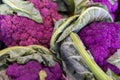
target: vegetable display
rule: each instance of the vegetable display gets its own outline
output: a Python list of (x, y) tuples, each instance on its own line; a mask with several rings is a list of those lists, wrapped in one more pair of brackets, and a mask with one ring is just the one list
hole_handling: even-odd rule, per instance
[[(4, 49), (0, 51), (0, 72), (5, 71), (6, 75), (5, 76), (2, 72), (0, 75), (0, 79), (3, 80), (29, 80), (27, 79), (32, 80), (66, 80), (64, 76), (63, 78), (63, 72), (61, 68), (59, 63), (54, 60), (52, 56), (50, 51), (44, 47), (42, 46), (34, 45), (30, 45), (32, 46), (25, 47), (21, 46), (17, 46)], [(8, 76), (7, 78), (5, 77)], [(10, 79), (7, 79), (8, 78)]]
[(1, 0), (0, 3), (0, 80), (120, 80), (120, 28), (119, 15), (120, 11), (119, 9), (120, 5), (120, 0)]
[(4, 42), (6, 46), (25, 46), (35, 44), (42, 45), (46, 47), (50, 47), (49, 46), (50, 39), (53, 31), (54, 24), (54, 21), (59, 20), (61, 17), (62, 16), (58, 14), (57, 9), (57, 4), (53, 2), (50, 0), (31, 0), (27, 1), (21, 0), (1, 0), (5, 3), (4, 4), (0, 4), (0, 40)]
[[(115, 59), (112, 56), (114, 53), (117, 55), (115, 52), (119, 49), (119, 29), (120, 25), (112, 21), (114, 21), (113, 19), (107, 10), (102, 7), (92, 6), (85, 9), (85, 10), (80, 13), (80, 15), (75, 15), (76, 17), (77, 18), (71, 21), (69, 20), (74, 17), (72, 17), (65, 20), (61, 23), (60, 21), (56, 28), (51, 39), (51, 44), (50, 44), (52, 52), (57, 52), (57, 54), (55, 54), (57, 57), (62, 59), (65, 71), (66, 71), (69, 77), (71, 77), (71, 80), (119, 80), (120, 78), (120, 73), (119, 75), (120, 68), (118, 67), (119, 65), (119, 56)], [(69, 22), (69, 24), (65, 24), (67, 23), (68, 20)], [(70, 66), (73, 65), (75, 66)]]

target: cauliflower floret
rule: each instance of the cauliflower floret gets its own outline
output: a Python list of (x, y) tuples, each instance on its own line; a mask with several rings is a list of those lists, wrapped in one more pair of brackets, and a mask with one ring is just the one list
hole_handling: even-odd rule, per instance
[(98, 65), (105, 71), (109, 68), (115, 72), (115, 73), (120, 75), (120, 69), (119, 69), (113, 65), (107, 62), (106, 60), (118, 50), (116, 49), (120, 49), (120, 25), (117, 24), (113, 22), (112, 23), (104, 22), (94, 22), (85, 27), (78, 33), (83, 42), (88, 50), (90, 51)]

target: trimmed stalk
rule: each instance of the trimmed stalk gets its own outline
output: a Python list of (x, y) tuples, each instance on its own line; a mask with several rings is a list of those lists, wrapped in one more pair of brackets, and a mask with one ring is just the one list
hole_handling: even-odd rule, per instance
[(78, 52), (83, 58), (85, 62), (89, 67), (90, 71), (91, 70), (98, 80), (114, 80), (112, 79), (103, 71), (102, 70), (96, 63), (89, 55), (85, 49), (85, 48), (82, 43), (81, 41), (75, 33), (71, 32), (70, 36), (72, 39)]

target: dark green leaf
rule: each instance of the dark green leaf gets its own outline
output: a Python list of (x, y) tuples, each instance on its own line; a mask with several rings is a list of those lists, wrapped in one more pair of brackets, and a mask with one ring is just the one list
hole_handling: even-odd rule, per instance
[(3, 4), (2, 0), (0, 0), (0, 4)]
[(52, 0), (58, 4), (58, 11), (64, 13), (70, 14), (74, 13), (75, 6), (74, 1), (75, 0)]

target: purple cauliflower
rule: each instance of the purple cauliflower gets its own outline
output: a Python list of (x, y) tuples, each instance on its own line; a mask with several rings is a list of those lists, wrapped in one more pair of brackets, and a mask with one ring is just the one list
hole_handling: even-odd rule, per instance
[(111, 0), (93, 0), (93, 2), (97, 2), (102, 4), (106, 6), (108, 9), (110, 13), (114, 20), (116, 18), (118, 11), (118, 0), (113, 0), (115, 1), (113, 5), (110, 1)]
[(99, 66), (105, 71), (107, 71), (108, 67), (109, 68), (117, 74), (120, 75), (120, 69), (119, 69), (115, 66), (107, 62), (107, 59), (116, 52), (117, 52), (117, 49), (120, 49), (120, 25), (113, 22), (112, 23), (104, 22), (94, 22), (85, 27), (78, 33), (81, 39), (85, 45), (87, 49), (88, 50), (90, 51), (94, 58), (94, 59)]
[(57, 9), (57, 4), (53, 2), (50, 0), (28, 0), (35, 5), (33, 6), (38, 10), (39, 10), (40, 13), (42, 17), (43, 23), (38, 23), (28, 18), (16, 15), (0, 15), (0, 40), (4, 42), (7, 47), (12, 46), (25, 46), (35, 44), (42, 45), (48, 48), (49, 46), (50, 40), (53, 30), (54, 23), (53, 20), (59, 20), (61, 17), (62, 16), (58, 14)]
[(56, 62), (55, 66), (51, 67), (44, 66), (44, 65), (39, 63), (36, 61), (29, 61), (29, 62), (23, 65), (17, 64), (18, 63), (14, 63), (10, 65), (8, 66), (10, 67), (8, 67), (6, 72), (9, 77), (13, 80), (40, 80), (39, 77), (39, 73), (41, 70), (45, 70), (45, 71), (47, 74), (47, 76), (45, 80), (65, 80), (62, 76), (62, 71), (59, 64), (57, 63)]

